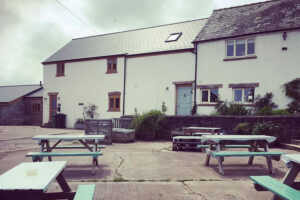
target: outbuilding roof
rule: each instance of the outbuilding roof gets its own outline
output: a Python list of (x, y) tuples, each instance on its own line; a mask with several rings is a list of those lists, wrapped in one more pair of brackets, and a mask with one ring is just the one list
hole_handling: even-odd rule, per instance
[(200, 42), (212, 40), (228, 38), (238, 36), (248, 35), (260, 33), (280, 31), (300, 28), (300, 0), (274, 0), (272, 1), (263, 2), (228, 8), (222, 9), (214, 10), (211, 16), (208, 20), (195, 39), (194, 42)]
[(36, 91), (43, 89), (41, 88), (43, 87), (38, 84), (34, 85), (24, 85), (6, 86), (0, 86), (0, 103), (8, 103), (26, 95), (33, 93)]
[[(194, 48), (192, 42), (207, 20), (208, 19), (198, 19), (195, 20), (146, 28), (114, 33), (99, 35), (88, 37), (73, 39), (68, 43), (43, 62), (43, 64), (60, 61), (72, 60), (88, 58), (92, 58), (116, 55), (133, 55), (156, 52), (170, 51), (175, 50), (190, 49)], [(172, 33), (182, 33), (177, 41), (169, 42), (165, 42)]]

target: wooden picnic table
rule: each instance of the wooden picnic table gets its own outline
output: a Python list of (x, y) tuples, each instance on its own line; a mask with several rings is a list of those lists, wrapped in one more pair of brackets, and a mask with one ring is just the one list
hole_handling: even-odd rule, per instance
[[(204, 164), (209, 165), (209, 161), (211, 156), (217, 159), (219, 164), (219, 170), (220, 174), (224, 175), (223, 165), (222, 164), (224, 161), (224, 157), (249, 157), (248, 165), (252, 165), (254, 156), (265, 156), (266, 158), (269, 169), (269, 172), (273, 174), (274, 170), (272, 164), (271, 158), (274, 159), (279, 160), (282, 152), (269, 152), (268, 144), (276, 140), (276, 137), (263, 135), (203, 135), (202, 138), (202, 142), (209, 142), (209, 149), (207, 152), (206, 163)], [(250, 146), (249, 151), (248, 152), (244, 151), (223, 151), (224, 147), (226, 147), (226, 145), (231, 143), (240, 143), (245, 144), (249, 144), (244, 146)], [(263, 150), (259, 150), (258, 147), (263, 148)]]
[[(62, 174), (65, 167), (66, 167), (67, 161), (56, 161), (54, 162), (24, 162), (9, 170), (0, 176), (0, 200), (15, 200), (19, 199), (26, 200), (54, 199), (73, 199), (76, 192), (72, 192), (68, 184)], [(54, 180), (58, 180), (57, 181), (63, 192), (50, 193), (46, 193), (47, 189)]]
[[(63, 134), (61, 135), (39, 135), (35, 136), (31, 139), (36, 140), (37, 140), (39, 145), (40, 145), (40, 152), (50, 152), (55, 149), (86, 149), (90, 151), (91, 152), (97, 152), (100, 148), (100, 141), (104, 139), (105, 135), (90, 135), (80, 134), (72, 135), (68, 134)], [(59, 144), (63, 141), (78, 141), (82, 144), (79, 146), (59, 146)], [(97, 156), (93, 156), (93, 162), (95, 165), (99, 165), (98, 164)], [(86, 141), (86, 140), (93, 141), (93, 146), (90, 146)], [(80, 155), (80, 153), (76, 153), (78, 154), (67, 154), (65, 155), (76, 156)], [(48, 155), (48, 160), (52, 162), (52, 157)], [(50, 142), (50, 141), (56, 141), (51, 147)], [(59, 155), (55, 155), (58, 156), (63, 156), (63, 154)], [(84, 157), (85, 155), (82, 154)]]
[(183, 130), (185, 134), (189, 134), (193, 135), (192, 134), (197, 132), (200, 133), (200, 132), (205, 133), (219, 134), (221, 130), (221, 128), (215, 127), (183, 127)]

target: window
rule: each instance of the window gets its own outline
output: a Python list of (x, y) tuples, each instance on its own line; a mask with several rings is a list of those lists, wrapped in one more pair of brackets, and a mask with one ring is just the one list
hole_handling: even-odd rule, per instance
[(107, 61), (107, 73), (117, 73), (117, 58), (108, 58)]
[(218, 88), (214, 89), (205, 89), (201, 90), (201, 101), (203, 102), (207, 102), (214, 103), (218, 101)]
[(40, 112), (40, 104), (38, 103), (33, 103), (32, 106), (32, 111), (33, 113)]
[(174, 33), (170, 34), (166, 41), (164, 42), (170, 42), (177, 41), (180, 37), (182, 34), (182, 32), (178, 33)]
[(256, 89), (252, 88), (237, 88), (233, 89), (233, 100), (234, 102), (247, 103), (253, 103), (254, 101), (254, 90)]
[(120, 111), (120, 94), (122, 93), (118, 92), (113, 92), (109, 93), (109, 107), (108, 111)]
[(57, 63), (57, 71), (56, 76), (64, 76), (65, 72), (65, 67), (64, 63)]
[(250, 38), (246, 39), (230, 40), (226, 41), (226, 57), (245, 57), (253, 55), (255, 55), (255, 42), (254, 38)]

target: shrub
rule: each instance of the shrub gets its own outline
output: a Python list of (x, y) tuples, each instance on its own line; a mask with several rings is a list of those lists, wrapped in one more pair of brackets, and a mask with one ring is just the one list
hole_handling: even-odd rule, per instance
[(288, 105), (288, 107), (287, 111), (291, 114), (297, 116), (297, 115), (300, 116), (300, 101), (296, 101), (297, 100), (290, 102)]
[(279, 115), (290, 116), (291, 115), (287, 110), (283, 109), (276, 109), (278, 110), (273, 110), (272, 113), (272, 115)]
[(288, 107), (287, 111), (293, 115), (300, 115), (300, 78), (297, 78), (283, 85), (284, 91), (287, 97), (294, 99), (287, 105)]
[(256, 123), (253, 127), (253, 131), (251, 132), (255, 135), (265, 135), (274, 136), (278, 138), (280, 135), (280, 129), (281, 129), (279, 125), (276, 125), (272, 122), (263, 122), (261, 123)]
[(242, 134), (247, 135), (251, 133), (251, 128), (249, 124), (250, 123), (240, 123), (234, 128), (234, 132), (238, 134)]
[(257, 114), (259, 114), (259, 111), (264, 108), (264, 109), (268, 109), (264, 107), (268, 107), (272, 109), (271, 110), (278, 107), (272, 100), (273, 96), (272, 92), (269, 93), (267, 92), (264, 97), (262, 97), (259, 95), (255, 98), (254, 107), (254, 112)]
[(228, 103), (223, 101), (219, 101), (216, 105), (215, 108), (217, 113), (219, 113), (221, 115), (247, 115), (251, 112), (249, 110), (245, 108), (242, 104), (232, 103)]
[(166, 113), (167, 112), (167, 108), (164, 101), (163, 103), (162, 101), (162, 104), (161, 109), (163, 113)]
[(84, 119), (89, 118), (94, 119), (92, 118), (96, 118), (100, 115), (95, 111), (99, 108), (94, 104), (89, 103), (89, 105), (84, 107), (83, 115)]
[(166, 127), (166, 120), (164, 115), (161, 111), (157, 110), (150, 110), (150, 111), (141, 115), (137, 115), (134, 119), (130, 126), (130, 127), (135, 129), (137, 139), (149, 140), (153, 140), (162, 137), (162, 134)]
[(76, 121), (76, 123), (80, 124), (84, 124), (85, 122), (86, 121), (82, 118), (77, 118)]
[(258, 112), (257, 114), (261, 116), (272, 115), (272, 108), (268, 106), (264, 106), (266, 107), (261, 108)]

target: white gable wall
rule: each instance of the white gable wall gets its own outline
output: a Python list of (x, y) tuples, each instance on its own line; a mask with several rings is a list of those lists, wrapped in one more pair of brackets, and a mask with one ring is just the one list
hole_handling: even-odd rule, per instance
[[(265, 95), (266, 92), (273, 92), (274, 95), (273, 100), (281, 108), (286, 108), (286, 106), (290, 101), (281, 90), (283, 90), (281, 86), (285, 83), (295, 78), (300, 76), (300, 69), (299, 65), (300, 61), (300, 31), (290, 31), (286, 33), (288, 38), (284, 41), (282, 37), (282, 32), (257, 35), (255, 39), (255, 50), (257, 58), (255, 59), (250, 59), (230, 61), (222, 61), (225, 57), (225, 40), (212, 41), (208, 42), (198, 43), (197, 48), (198, 52), (198, 85), (205, 84), (223, 84), (223, 88), (219, 88), (219, 94), (222, 100), (232, 101), (233, 97), (232, 88), (227, 87), (229, 83), (259, 83), (259, 87), (255, 89), (255, 94)], [(211, 106), (198, 106), (198, 114), (209, 114), (215, 109)], [(200, 88), (197, 91), (197, 102), (200, 103)], [(282, 51), (282, 47), (288, 47), (288, 51)]]
[(178, 81), (193, 81), (195, 76), (194, 72), (195, 66), (195, 55), (191, 52), (185, 52), (181, 53), (166, 54), (129, 58), (127, 60), (127, 72), (125, 106), (125, 115), (130, 115), (134, 114), (134, 110), (136, 107), (139, 113), (155, 109), (161, 110), (162, 102), (165, 102), (167, 109), (166, 115), (175, 115), (176, 88), (173, 82)]
[[(122, 112), (123, 86), (124, 58), (119, 57), (117, 61), (117, 69), (118, 73), (108, 74), (106, 73), (107, 69), (107, 59), (104, 59), (85, 61), (65, 63), (65, 76), (61, 77), (56, 77), (56, 64), (46, 65), (43, 66), (44, 74), (44, 95), (43, 124), (49, 121), (49, 99), (48, 92), (58, 92), (58, 101), (61, 105), (61, 113), (67, 114), (67, 127), (69, 128), (73, 127), (76, 118), (82, 118), (83, 106), (79, 106), (78, 103), (84, 103), (84, 107), (90, 103), (97, 105), (98, 107), (99, 118), (112, 118), (121, 116)], [(120, 112), (107, 112), (108, 108), (108, 93), (115, 91), (121, 92)]]

